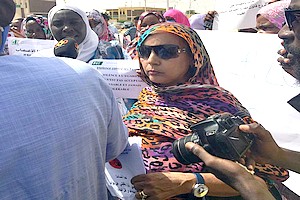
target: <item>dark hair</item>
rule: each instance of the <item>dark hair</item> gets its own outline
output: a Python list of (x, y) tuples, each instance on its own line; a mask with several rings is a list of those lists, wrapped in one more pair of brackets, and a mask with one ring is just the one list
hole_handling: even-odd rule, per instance
[(8, 25), (9, 25), (13, 18), (15, 14), (16, 10), (16, 6), (13, 0), (0, 0), (0, 20), (0, 26), (4, 27)]
[(139, 20), (139, 16), (136, 16), (132, 19), (135, 20)]
[(111, 18), (108, 14), (104, 13), (101, 13), (104, 19), (107, 20), (111, 19)]

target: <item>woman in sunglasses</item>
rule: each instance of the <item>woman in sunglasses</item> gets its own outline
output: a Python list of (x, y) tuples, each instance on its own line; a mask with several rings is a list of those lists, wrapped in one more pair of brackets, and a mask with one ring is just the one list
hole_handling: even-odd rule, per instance
[[(212, 196), (227, 197), (231, 199), (240, 194), (210, 173), (202, 173), (204, 163), (197, 163), (185, 165), (177, 161), (172, 153), (172, 143), (176, 140), (192, 133), (190, 126), (214, 114), (228, 112), (232, 114), (245, 113), (244, 121), (252, 121), (247, 111), (231, 93), (220, 87), (217, 80), (207, 52), (200, 38), (194, 30), (184, 25), (176, 23), (162, 23), (154, 25), (141, 36), (137, 46), (142, 79), (150, 86), (142, 90), (137, 101), (123, 119), (129, 130), (130, 136), (142, 136), (142, 154), (147, 174), (134, 177), (132, 181), (137, 191), (136, 198), (141, 199), (167, 199), (173, 197), (184, 199), (191, 199), (202, 196), (206, 191), (201, 194), (197, 193), (196, 183), (206, 184), (209, 189), (208, 194), (212, 199)], [(269, 177), (273, 176), (282, 181), (288, 177), (287, 171), (279, 168), (272, 169), (265, 165), (257, 165), (256, 170), (260, 176)], [(256, 177), (259, 181), (263, 182), (262, 178)], [(195, 193), (191, 193), (193, 186)]]

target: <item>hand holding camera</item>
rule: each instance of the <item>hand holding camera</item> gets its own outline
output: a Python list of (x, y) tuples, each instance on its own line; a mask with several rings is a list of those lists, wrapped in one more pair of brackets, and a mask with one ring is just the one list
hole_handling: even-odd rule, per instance
[(244, 124), (243, 120), (239, 117), (234, 116), (229, 113), (224, 113), (211, 116), (195, 125), (191, 126), (193, 134), (179, 139), (174, 141), (172, 150), (175, 157), (180, 163), (185, 164), (189, 164), (194, 163), (201, 162), (200, 158), (195, 155), (184, 147), (187, 142), (192, 142), (201, 146), (208, 152), (213, 155), (223, 158), (231, 160), (236, 161), (240, 160), (251, 146), (253, 142), (254, 138), (252, 134), (243, 132), (239, 130), (239, 125)]

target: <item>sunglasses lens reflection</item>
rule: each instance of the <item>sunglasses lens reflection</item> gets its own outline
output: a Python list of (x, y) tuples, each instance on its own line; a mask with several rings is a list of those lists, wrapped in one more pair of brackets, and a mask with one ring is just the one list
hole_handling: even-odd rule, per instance
[(138, 51), (141, 58), (143, 58), (148, 59), (153, 49), (154, 52), (159, 58), (164, 59), (169, 59), (178, 57), (179, 51), (179, 46), (171, 44), (167, 44), (165, 45), (151, 46), (143, 45), (139, 47)]

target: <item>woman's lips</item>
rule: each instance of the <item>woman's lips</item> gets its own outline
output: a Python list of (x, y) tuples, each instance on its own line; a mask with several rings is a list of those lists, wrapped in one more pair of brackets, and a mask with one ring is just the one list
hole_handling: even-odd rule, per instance
[(150, 75), (156, 75), (160, 74), (160, 72), (153, 70), (149, 70), (148, 73)]

